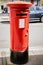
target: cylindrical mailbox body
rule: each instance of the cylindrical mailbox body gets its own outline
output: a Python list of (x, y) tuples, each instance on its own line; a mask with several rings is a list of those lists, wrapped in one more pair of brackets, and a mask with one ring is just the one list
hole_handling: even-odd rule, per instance
[(29, 13), (29, 8), (32, 4), (27, 3), (23, 2), (13, 2), (15, 3), (11, 3), (7, 5), (10, 6), (10, 32), (11, 42), (10, 46), (11, 54), (10, 59), (12, 60), (10, 61), (16, 64), (23, 64), (27, 62), (28, 60), (28, 38), (29, 40), (28, 36), (29, 32), (28, 28), (29, 28), (30, 14), (29, 15), (30, 11)]

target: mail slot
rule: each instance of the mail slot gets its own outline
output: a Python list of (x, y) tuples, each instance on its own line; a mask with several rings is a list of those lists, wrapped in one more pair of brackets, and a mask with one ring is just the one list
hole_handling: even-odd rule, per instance
[(12, 62), (16, 64), (23, 64), (27, 62), (28, 60), (28, 43), (29, 39), (28, 34), (29, 36), (29, 29), (28, 31), (29, 27), (30, 16), (29, 12), (30, 14), (29, 9), (29, 7), (33, 5), (30, 3), (25, 2), (21, 1), (17, 1), (15, 2), (9, 3), (6, 5), (10, 7), (10, 37), (11, 41), (10, 46), (11, 53), (10, 58), (11, 62)]
[(18, 16), (27, 16), (27, 14), (15, 14)]

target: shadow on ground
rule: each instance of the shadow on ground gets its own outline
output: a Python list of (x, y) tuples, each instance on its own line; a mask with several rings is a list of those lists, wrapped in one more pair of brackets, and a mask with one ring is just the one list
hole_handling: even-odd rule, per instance
[[(29, 56), (29, 62), (23, 65), (43, 65), (43, 55), (32, 55), (34, 56)], [(16, 64), (12, 64), (9, 59), (8, 57), (7, 59), (7, 63), (7, 64), (6, 63), (4, 64), (3, 64), (4, 62), (6, 62), (6, 60), (3, 60), (5, 61), (2, 63), (2, 58), (0, 58), (0, 65), (8, 65), (14, 65)]]
[(10, 24), (10, 22), (8, 21), (1, 21), (0, 23), (5, 24)]

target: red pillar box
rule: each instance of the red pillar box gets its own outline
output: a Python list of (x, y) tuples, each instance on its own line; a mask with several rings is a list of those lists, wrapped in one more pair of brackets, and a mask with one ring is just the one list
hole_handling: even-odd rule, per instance
[(30, 3), (23, 2), (21, 1), (16, 2), (18, 1), (14, 2), (8, 4), (6, 5), (10, 7), (10, 32), (11, 42), (10, 46), (11, 54), (10, 58), (11, 62), (15, 63), (16, 64), (23, 64), (27, 62), (28, 60), (28, 43), (29, 37), (28, 39), (29, 30), (28, 32), (30, 18), (30, 13), (29, 15), (30, 11), (29, 13), (29, 7), (33, 5)]

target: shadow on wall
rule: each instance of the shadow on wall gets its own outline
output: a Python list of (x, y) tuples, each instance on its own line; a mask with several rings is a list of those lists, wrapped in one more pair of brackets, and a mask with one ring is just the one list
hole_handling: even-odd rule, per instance
[(1, 21), (0, 23), (5, 24), (10, 24), (10, 21)]

